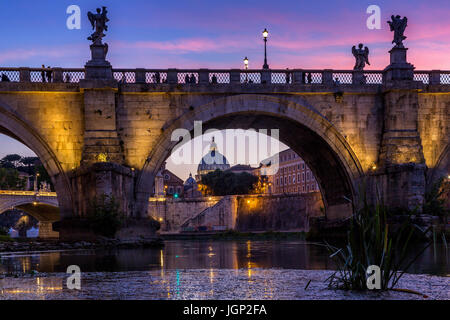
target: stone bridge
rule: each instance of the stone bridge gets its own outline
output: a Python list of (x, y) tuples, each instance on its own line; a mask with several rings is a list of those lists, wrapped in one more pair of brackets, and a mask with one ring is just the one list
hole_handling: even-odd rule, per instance
[(15, 208), (22, 210), (35, 218), (39, 221), (39, 238), (57, 238), (59, 233), (52, 231), (52, 223), (60, 220), (60, 215), (58, 205), (58, 201), (56, 193), (52, 192), (19, 191), (18, 191), (0, 190), (0, 215), (6, 211)]
[[(391, 64), (380, 71), (314, 70), (291, 69), (287, 78), (286, 70), (136, 69), (113, 69), (107, 61), (93, 57), (97, 64), (88, 63), (84, 69), (69, 69), (53, 68), (53, 82), (42, 82), (41, 69), (19, 68), (0, 68), (0, 73), (8, 75), (11, 82), (0, 82), (0, 132), (21, 141), (37, 154), (52, 178), (57, 191), (61, 220), (57, 227), (64, 238), (84, 231), (83, 223), (93, 198), (102, 194), (113, 194), (129, 219), (127, 235), (134, 236), (133, 225), (144, 223), (156, 173), (178, 142), (171, 141), (171, 133), (178, 128), (193, 130), (195, 121), (202, 121), (204, 128), (280, 129), (280, 139), (302, 157), (314, 173), (320, 186), (327, 218), (333, 220), (351, 215), (358, 202), (362, 185), (366, 185), (371, 195), (380, 192), (389, 206), (413, 208), (422, 205), (427, 187), (450, 172), (449, 152), (450, 108), (450, 71), (419, 71), (406, 61), (406, 48), (390, 50)], [(185, 83), (185, 74), (194, 74), (196, 83)]]

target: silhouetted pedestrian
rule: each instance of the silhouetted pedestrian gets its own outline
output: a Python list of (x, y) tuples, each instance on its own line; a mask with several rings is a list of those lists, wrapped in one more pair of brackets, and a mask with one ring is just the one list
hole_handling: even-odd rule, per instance
[(211, 81), (213, 84), (217, 84), (217, 78), (215, 74), (213, 74)]
[(45, 69), (45, 65), (43, 63), (42, 68), (43, 70), (41, 72), (42, 82), (46, 82), (46, 73), (44, 69)]
[(190, 83), (190, 78), (188, 74), (186, 74), (185, 77), (185, 81), (186, 85), (188, 83)]
[(156, 72), (155, 76), (156, 80), (156, 83), (160, 83), (161, 79), (160, 72)]
[(288, 68), (286, 70), (286, 84), (289, 84), (291, 79), (291, 74)]
[(307, 79), (308, 83), (312, 83), (312, 76), (310, 72), (307, 77)]
[(190, 83), (195, 84), (196, 82), (196, 78), (192, 73), (190, 76)]
[(70, 83), (71, 81), (70, 74), (68, 73), (66, 73), (65, 77), (65, 81), (66, 83)]
[(46, 72), (47, 76), (47, 79), (49, 83), (52, 82), (52, 70), (50, 66), (49, 65)]

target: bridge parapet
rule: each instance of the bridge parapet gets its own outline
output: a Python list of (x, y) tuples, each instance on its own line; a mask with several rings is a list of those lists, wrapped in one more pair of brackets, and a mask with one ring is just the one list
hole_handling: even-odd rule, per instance
[[(322, 69), (271, 69), (267, 70), (255, 69), (242, 70), (238, 69), (113, 69), (113, 77), (120, 83), (139, 83), (156, 84), (160, 83), (177, 84), (186, 84), (186, 77), (193, 75), (196, 81), (188, 84), (245, 84), (249, 83), (256, 84), (309, 84), (313, 85), (324, 84), (359, 85), (363, 84), (376, 85), (383, 85), (383, 70), (366, 70), (362, 71)], [(43, 83), (48, 82), (47, 72), (51, 71), (51, 83), (78, 83), (85, 78), (85, 68), (16, 68), (0, 67), (0, 75), (6, 75), (11, 82), (30, 82)], [(442, 84), (450, 84), (450, 71), (434, 70), (414, 70), (414, 80), (422, 83), (435, 85)]]
[(57, 196), (56, 192), (42, 192), (32, 191), (12, 190), (0, 190), (0, 196), (4, 195), (11, 196), (33, 196), (40, 197), (38, 196), (47, 197), (57, 197)]

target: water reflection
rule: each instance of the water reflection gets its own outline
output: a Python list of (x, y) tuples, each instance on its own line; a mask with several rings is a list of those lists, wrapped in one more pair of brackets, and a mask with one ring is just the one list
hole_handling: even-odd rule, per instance
[[(213, 285), (215, 278), (214, 269), (246, 269), (248, 283), (252, 281), (252, 273), (255, 268), (265, 269), (274, 268), (311, 270), (312, 269), (333, 269), (334, 265), (328, 256), (327, 250), (322, 246), (300, 241), (183, 241), (166, 241), (164, 249), (134, 249), (69, 251), (26, 254), (0, 254), (0, 272), (27, 272), (34, 270), (41, 272), (66, 272), (68, 265), (77, 265), (85, 272), (101, 271), (105, 272), (126, 271), (142, 271), (157, 270), (163, 280), (165, 277), (164, 270), (177, 270), (176, 287), (182, 283), (183, 269), (203, 269), (209, 271), (209, 283)], [(428, 248), (422, 256), (411, 268), (408, 272), (442, 275), (449, 275), (448, 250), (441, 244), (434, 253), (433, 247)], [(168, 297), (171, 291), (170, 283), (166, 282)], [(272, 294), (268, 291), (268, 297)]]
[(32, 294), (35, 299), (45, 299), (48, 294), (50, 294), (64, 290), (63, 289), (63, 283), (62, 279), (52, 278), (46, 278), (38, 277), (34, 279), (29, 279), (35, 284), (28, 284), (21, 286), (8, 287), (4, 287), (0, 288), (0, 295), (21, 295)]

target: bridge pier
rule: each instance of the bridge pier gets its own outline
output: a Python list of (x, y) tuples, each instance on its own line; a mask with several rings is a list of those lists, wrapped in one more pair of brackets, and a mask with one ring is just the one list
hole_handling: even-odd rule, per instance
[(59, 239), (59, 232), (54, 231), (53, 228), (53, 223), (56, 221), (39, 221), (39, 231), (38, 238), (41, 239)]
[[(56, 224), (62, 240), (95, 239), (100, 234), (92, 228), (92, 217), (104, 208), (100, 208), (96, 205), (103, 197), (107, 197), (109, 204), (117, 205), (122, 223), (115, 236), (122, 239), (153, 238), (157, 227), (154, 220), (148, 218), (146, 212), (149, 198), (140, 200), (147, 203), (140, 203), (135, 196), (135, 169), (125, 165), (123, 146), (118, 134), (116, 117), (118, 113), (116, 109), (117, 103), (118, 82), (113, 77), (110, 64), (105, 60), (107, 51), (102, 51), (104, 46), (91, 45), (92, 59), (86, 65), (86, 79), (80, 81), (80, 88), (84, 94), (84, 141), (80, 168), (73, 169), (69, 176), (73, 194), (73, 217), (65, 219)], [(136, 211), (142, 208), (142, 212)]]
[(390, 51), (391, 57), (391, 64), (384, 70), (384, 126), (379, 157), (379, 169), (375, 175), (376, 190), (373, 195), (380, 193), (385, 204), (392, 208), (416, 209), (420, 212), (424, 202), (426, 186), (426, 167), (419, 127), (419, 83), (413, 80), (414, 66), (406, 62), (407, 48), (399, 48), (395, 47)]
[[(60, 239), (65, 240), (96, 239), (100, 234), (93, 229), (92, 224), (92, 218), (100, 213), (99, 211), (104, 210), (108, 211), (111, 205), (117, 205), (120, 218), (122, 223), (115, 235), (116, 239), (129, 240), (155, 237), (155, 232), (158, 224), (152, 219), (148, 217), (146, 212), (137, 212), (137, 208), (147, 208), (148, 202), (144, 204), (138, 203), (134, 195), (134, 191), (135, 177), (134, 170), (120, 164), (109, 162), (100, 163), (86, 164), (73, 171), (70, 176), (71, 183), (74, 193), (74, 217), (65, 219), (57, 223), (57, 229), (60, 233)], [(107, 197), (108, 201), (104, 208), (101, 201), (102, 197)], [(98, 203), (97, 207), (94, 203)]]

